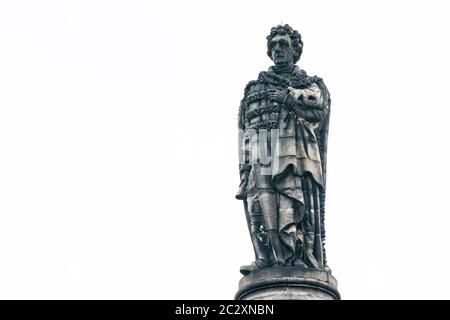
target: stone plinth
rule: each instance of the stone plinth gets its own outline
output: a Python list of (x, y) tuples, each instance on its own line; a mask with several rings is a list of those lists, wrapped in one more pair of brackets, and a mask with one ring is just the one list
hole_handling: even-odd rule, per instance
[(239, 283), (239, 289), (234, 299), (241, 300), (340, 300), (340, 295), (337, 289), (337, 282), (330, 272), (301, 267), (291, 266), (287, 267), (278, 267), (266, 268), (255, 271), (242, 278)]

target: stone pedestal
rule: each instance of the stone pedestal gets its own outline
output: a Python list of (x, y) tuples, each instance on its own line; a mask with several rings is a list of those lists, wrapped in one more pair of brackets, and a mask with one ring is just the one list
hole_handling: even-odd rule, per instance
[(278, 267), (266, 268), (255, 271), (242, 278), (239, 283), (239, 289), (234, 299), (241, 300), (340, 300), (340, 295), (337, 289), (337, 281), (329, 272), (303, 267), (290, 266), (288, 267)]

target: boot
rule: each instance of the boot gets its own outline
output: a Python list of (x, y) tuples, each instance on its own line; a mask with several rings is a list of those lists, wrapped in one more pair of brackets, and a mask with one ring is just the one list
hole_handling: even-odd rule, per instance
[(270, 266), (270, 262), (268, 249), (265, 243), (260, 240), (256, 231), (251, 233), (251, 238), (254, 249), (255, 255), (255, 261), (248, 265), (241, 266), (240, 271), (244, 276), (256, 270)]
[(261, 268), (266, 267), (270, 264), (270, 261), (268, 249), (266, 243), (262, 242), (259, 238), (256, 232), (255, 232), (251, 234), (251, 238), (253, 245), (256, 259), (255, 262), (256, 265)]

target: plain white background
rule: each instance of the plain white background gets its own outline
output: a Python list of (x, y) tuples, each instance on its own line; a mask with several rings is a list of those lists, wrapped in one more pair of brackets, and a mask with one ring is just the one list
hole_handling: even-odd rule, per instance
[(0, 299), (51, 299), (232, 299), (240, 279), (239, 266), (252, 261), (253, 255), (241, 203), (233, 198), (239, 183), (237, 168), (237, 112), (245, 84), (270, 66), (265, 38), (274, 24), (289, 23), (303, 35), (304, 52), (298, 65), (310, 74), (324, 78), (333, 98), (330, 130), (326, 227), (328, 259), (344, 299), (449, 299), (450, 233), (448, 182), (450, 178), (448, 77), (450, 56), (448, 6), (446, 1), (29, 1), (1, 1), (0, 12)]

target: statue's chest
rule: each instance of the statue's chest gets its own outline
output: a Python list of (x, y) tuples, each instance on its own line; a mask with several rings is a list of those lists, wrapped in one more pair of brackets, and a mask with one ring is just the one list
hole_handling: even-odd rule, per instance
[(259, 129), (264, 128), (270, 129), (273, 128), (277, 128), (280, 110), (280, 106), (269, 100), (269, 90), (277, 89), (280, 90), (286, 90), (286, 88), (268, 83), (256, 83), (250, 87), (245, 101), (246, 105), (246, 115), (247, 125), (251, 128)]

